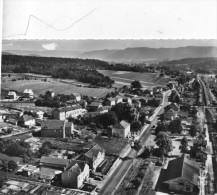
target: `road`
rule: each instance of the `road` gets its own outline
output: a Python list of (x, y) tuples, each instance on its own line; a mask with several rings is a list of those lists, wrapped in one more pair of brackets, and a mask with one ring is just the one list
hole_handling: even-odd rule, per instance
[[(135, 150), (131, 149), (127, 155), (125, 159), (128, 159), (126, 160), (122, 160), (122, 161), (118, 167), (115, 169), (118, 171), (114, 171), (114, 172), (108, 180), (101, 190), (100, 189), (99, 195), (112, 195), (116, 191), (122, 180), (128, 171), (131, 166), (133, 162), (133, 159), (137, 156), (137, 152)], [(157, 115), (160, 114), (163, 110), (164, 106), (167, 104), (168, 100), (168, 96), (170, 93), (170, 91), (168, 91), (164, 93), (164, 94), (162, 106), (158, 107), (156, 110), (152, 119), (152, 123), (144, 126), (141, 134), (139, 139), (143, 146), (148, 139), (151, 133), (150, 128), (156, 123)]]
[(213, 135), (213, 124), (214, 120), (212, 112), (207, 106), (210, 106), (210, 102), (212, 102), (211, 97), (209, 94), (208, 90), (202, 80), (199, 77), (199, 80), (201, 84), (202, 89), (204, 106), (203, 110), (206, 118), (207, 123), (208, 124), (204, 126), (208, 129), (206, 130), (208, 130), (206, 138), (209, 146), (211, 150), (210, 151), (207, 156), (206, 166), (206, 170), (208, 174), (208, 178), (207, 179), (208, 183), (207, 184), (207, 188), (204, 188), (205, 182), (205, 180), (203, 176), (200, 180), (200, 189), (201, 189), (200, 193), (201, 195), (205, 194), (209, 194), (213, 195), (215, 192), (214, 186), (216, 189), (217, 187), (217, 185), (215, 181), (215, 178), (217, 178), (217, 171), (213, 172), (213, 165), (215, 165), (217, 161), (217, 145), (215, 144), (216, 140), (214, 140)]

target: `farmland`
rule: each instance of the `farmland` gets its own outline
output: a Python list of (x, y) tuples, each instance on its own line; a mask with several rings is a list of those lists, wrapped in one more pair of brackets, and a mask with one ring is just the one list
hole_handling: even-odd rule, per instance
[(159, 73), (145, 73), (133, 72), (121, 71), (103, 70), (98, 70), (98, 71), (106, 76), (108, 76), (112, 79), (118, 82), (129, 83), (129, 85), (132, 81), (137, 80), (139, 80), (143, 86), (147, 86), (148, 87), (153, 86), (157, 84), (159, 85), (163, 85), (166, 84), (168, 79), (163, 77), (159, 77)]
[(113, 91), (113, 89), (101, 88), (96, 88), (80, 87), (66, 83), (63, 83), (53, 79), (49, 79), (51, 80), (47, 82), (41, 80), (41, 79), (39, 80), (25, 80), (21, 81), (21, 80), (16, 81), (2, 82), (2, 86), (1, 84), (2, 89), (7, 90), (16, 90), (20, 92), (22, 92), (26, 89), (32, 89), (34, 93), (38, 95), (40, 94), (44, 94), (47, 90), (51, 90), (55, 91), (56, 94), (64, 94), (68, 95), (72, 93), (79, 93), (83, 95), (93, 96), (94, 97), (101, 97), (105, 95), (109, 92)]

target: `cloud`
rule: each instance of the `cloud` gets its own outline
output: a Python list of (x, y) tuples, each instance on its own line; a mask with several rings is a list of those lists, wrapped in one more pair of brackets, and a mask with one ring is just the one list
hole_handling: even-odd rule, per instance
[(51, 43), (47, 44), (42, 44), (42, 47), (47, 50), (55, 50), (57, 46), (57, 44), (55, 43)]

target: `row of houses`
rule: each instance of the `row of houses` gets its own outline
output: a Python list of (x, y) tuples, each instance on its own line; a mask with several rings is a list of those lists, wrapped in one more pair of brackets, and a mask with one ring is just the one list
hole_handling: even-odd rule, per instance
[[(43, 137), (62, 138), (74, 136), (80, 134), (80, 131), (75, 129), (74, 124), (71, 122), (64, 121), (60, 120), (47, 120), (43, 122), (41, 128), (41, 136)], [(130, 124), (123, 120), (122, 121), (109, 128), (108, 129), (108, 135), (112, 136), (117, 137), (127, 138), (130, 134)]]
[(40, 166), (52, 168), (59, 170), (61, 170), (61, 183), (63, 187), (69, 188), (73, 188), (77, 189), (81, 187), (83, 184), (89, 177), (90, 170), (95, 171), (100, 164), (101, 163), (102, 163), (105, 158), (105, 150), (97, 144), (96, 144), (88, 150), (83, 154), (76, 159), (75, 160), (69, 159), (63, 159), (52, 157), (48, 157), (42, 156), (39, 162), (40, 162)]

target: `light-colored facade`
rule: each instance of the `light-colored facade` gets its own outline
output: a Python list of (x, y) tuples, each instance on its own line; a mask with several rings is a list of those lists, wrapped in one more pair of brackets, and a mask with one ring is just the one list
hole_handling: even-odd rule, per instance
[(81, 160), (87, 162), (87, 163), (92, 170), (95, 171), (98, 166), (105, 158), (105, 150), (97, 144), (94, 146), (88, 151), (84, 154), (79, 157), (78, 160)]
[(72, 94), (76, 101), (79, 102), (81, 101), (81, 95), (78, 93), (74, 93)]
[(10, 100), (11, 99), (16, 100), (17, 98), (17, 93), (16, 92), (11, 90), (11, 91), (8, 92), (8, 96)]
[(81, 106), (80, 105), (76, 105), (74, 106), (68, 107), (56, 109), (53, 110), (53, 118), (59, 120), (65, 120), (70, 117), (74, 118), (78, 117), (78, 116), (83, 114), (83, 110)]
[(25, 89), (24, 92), (24, 94), (28, 94), (29, 97), (32, 98), (34, 97), (34, 94), (32, 89)]
[(44, 122), (41, 127), (41, 136), (43, 137), (47, 137), (62, 138), (69, 137), (75, 133), (73, 132), (77, 130), (74, 129), (74, 124), (71, 122), (67, 122), (59, 120), (48, 120)]
[(83, 185), (84, 181), (88, 179), (89, 177), (89, 166), (84, 161), (72, 160), (69, 164), (65, 171), (61, 174), (61, 178), (62, 186), (65, 187), (78, 189), (79, 188)]
[(112, 131), (112, 136), (120, 137), (125, 138), (129, 136), (130, 134), (130, 124), (125, 121), (122, 120), (121, 122), (113, 126)]

